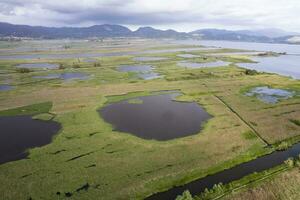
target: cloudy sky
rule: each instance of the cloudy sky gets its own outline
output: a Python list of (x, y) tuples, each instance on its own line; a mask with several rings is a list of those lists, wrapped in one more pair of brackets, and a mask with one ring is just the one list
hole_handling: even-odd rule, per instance
[(18, 24), (38, 25), (49, 26), (86, 26), (105, 23), (126, 25), (133, 30), (140, 26), (152, 26), (157, 28), (166, 29), (170, 28), (181, 31), (188, 31), (203, 28), (223, 28), (235, 30), (240, 29), (278, 28), (290, 31), (296, 31), (300, 32), (300, 0), (49, 0), (0, 0), (0, 21)]

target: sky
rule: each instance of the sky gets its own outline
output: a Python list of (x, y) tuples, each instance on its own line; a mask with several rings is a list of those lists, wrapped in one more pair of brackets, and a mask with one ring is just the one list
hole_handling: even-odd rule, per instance
[(98, 24), (117, 24), (124, 25), (134, 30), (142, 26), (150, 26), (162, 29), (174, 29), (178, 31), (190, 31), (205, 28), (217, 28), (233, 30), (250, 29), (278, 28), (283, 30), (300, 32), (300, 0), (48, 0), (0, 0), (0, 21), (16, 24), (51, 26), (59, 27), (64, 26), (73, 26), (77, 27), (88, 26)]

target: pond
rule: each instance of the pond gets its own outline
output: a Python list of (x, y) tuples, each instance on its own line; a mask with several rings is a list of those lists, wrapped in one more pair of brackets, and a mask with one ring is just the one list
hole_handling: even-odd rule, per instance
[(105, 121), (113, 125), (114, 130), (129, 133), (144, 139), (151, 139), (163, 141), (193, 135), (199, 133), (203, 124), (211, 117), (205, 110), (196, 103), (178, 102), (173, 100), (181, 94), (177, 93), (173, 93), (171, 94), (164, 94), (140, 97), (121, 101), (116, 103), (110, 104), (99, 110), (100, 114)]
[(182, 67), (193, 68), (198, 68), (211, 67), (215, 67), (226, 66), (231, 63), (228, 62), (220, 61), (204, 63), (198, 63), (185, 61), (181, 61), (177, 63), (178, 65)]
[(55, 79), (70, 80), (77, 79), (81, 80), (85, 80), (89, 79), (90, 76), (84, 73), (76, 72), (68, 72), (64, 73), (56, 74), (51, 74), (40, 76), (35, 76), (32, 78), (41, 79)]
[(42, 63), (28, 63), (26, 64), (22, 64), (15, 66), (18, 68), (22, 68), (35, 69), (39, 68), (40, 69), (58, 69), (59, 67), (59, 65), (58, 64)]
[(268, 86), (265, 86), (261, 87), (257, 87), (252, 89), (244, 95), (249, 96), (254, 96), (260, 100), (266, 103), (269, 103), (274, 104), (281, 100), (287, 99), (292, 97), (294, 96), (294, 92), (288, 91), (289, 90), (277, 89), (269, 88)]
[(4, 117), (0, 117), (0, 125), (1, 129), (0, 138), (0, 164), (11, 161), (22, 159), (27, 157), (28, 153), (26, 150), (30, 148), (43, 146), (51, 142), (53, 136), (58, 132), (61, 127), (59, 123), (52, 121), (47, 121), (35, 120), (30, 117), (32, 116), (6, 116)]
[(168, 58), (164, 57), (136, 57), (132, 59), (135, 61), (155, 61), (168, 60)]
[(119, 66), (118, 70), (122, 72), (133, 72), (137, 73), (137, 76), (143, 79), (147, 80), (159, 78), (161, 77), (160, 74), (153, 72), (154, 68), (152, 65), (122, 65), (120, 66)]

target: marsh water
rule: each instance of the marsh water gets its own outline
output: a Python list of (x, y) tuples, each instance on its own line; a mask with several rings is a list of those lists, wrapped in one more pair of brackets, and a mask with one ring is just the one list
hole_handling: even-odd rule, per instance
[(60, 66), (58, 64), (42, 63), (25, 63), (27, 64), (22, 64), (15, 66), (18, 68), (26, 68), (33, 69), (37, 68), (42, 69), (56, 69)]
[(187, 52), (199, 50), (213, 49), (211, 48), (196, 47), (194, 48), (181, 48), (150, 50), (133, 51), (115, 52), (101, 52), (81, 53), (57, 53), (43, 54), (39, 53), (33, 54), (35, 53), (25, 54), (16, 54), (0, 55), (0, 60), (18, 60), (43, 59), (58, 59), (79, 58), (93, 58), (107, 56), (114, 56), (133, 55), (137, 55), (143, 53), (143, 54), (147, 54), (175, 52), (184, 51), (182, 52)]
[(161, 76), (160, 74), (153, 72), (154, 68), (152, 65), (123, 65), (119, 66), (118, 70), (122, 72), (133, 72), (137, 73), (137, 76), (145, 80), (155, 79), (156, 78), (160, 78)]
[(136, 57), (132, 59), (135, 61), (157, 61), (166, 60), (169, 58), (163, 57), (152, 57), (148, 56), (146, 57)]
[(89, 77), (90, 76), (84, 73), (76, 72), (67, 72), (65, 73), (55, 74), (51, 74), (39, 76), (35, 76), (32, 78), (41, 79), (54, 79), (71, 80), (76, 79), (83, 80), (87, 80)]
[[(113, 125), (114, 129), (117, 131), (129, 133), (141, 138), (159, 140), (163, 141), (187, 136), (199, 133), (203, 124), (211, 117), (205, 110), (196, 103), (178, 102), (173, 100), (180, 94), (178, 93), (174, 93), (170, 94), (164, 94), (140, 97), (134, 99), (126, 100), (108, 105), (99, 110), (100, 114), (105, 121)], [(136, 102), (134, 104), (130, 101)]]
[(11, 161), (18, 160), (24, 158), (28, 155), (27, 149), (35, 147), (39, 147), (47, 144), (51, 142), (53, 136), (58, 132), (61, 127), (59, 123), (52, 121), (47, 121), (35, 120), (30, 117), (32, 116), (4, 116), (0, 118), (0, 125), (1, 129), (0, 138), (0, 164)]
[(228, 62), (220, 61), (204, 63), (200, 63), (185, 61), (181, 61), (177, 63), (178, 65), (182, 67), (192, 68), (196, 68), (211, 67), (215, 67), (226, 66), (230, 63)]
[(0, 91), (8, 91), (13, 89), (13, 86), (7, 85), (0, 85)]
[(244, 95), (249, 96), (254, 96), (258, 98), (260, 100), (266, 103), (269, 103), (274, 104), (281, 100), (287, 99), (293, 97), (294, 95), (294, 93), (290, 91), (281, 89), (272, 88), (266, 87), (268, 86), (265, 86), (261, 87), (257, 87), (252, 89)]
[(179, 54), (176, 56), (183, 58), (193, 58), (200, 57), (200, 55), (188, 54)]
[(234, 167), (200, 179), (191, 182), (182, 186), (175, 187), (165, 192), (158, 193), (145, 199), (150, 200), (172, 200), (176, 199), (176, 196), (183, 193), (185, 190), (189, 190), (192, 195), (196, 195), (204, 192), (205, 188), (211, 189), (214, 184), (222, 183), (225, 184), (229, 183), (235, 180), (238, 180), (242, 178), (255, 172), (260, 172), (282, 164), (286, 160), (291, 157), (297, 157), (300, 152), (300, 142), (284, 151), (276, 151), (268, 155), (263, 156), (251, 161), (238, 165)]

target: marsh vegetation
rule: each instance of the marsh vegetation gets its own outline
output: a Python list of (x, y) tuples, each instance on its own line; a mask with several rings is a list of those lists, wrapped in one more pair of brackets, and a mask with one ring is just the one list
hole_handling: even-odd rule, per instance
[[(271, 73), (249, 71), (238, 64), (254, 62), (251, 54), (237, 54), (245, 51), (236, 49), (208, 48), (192, 45), (142, 39), (112, 39), (97, 43), (86, 41), (72, 41), (66, 44), (72, 48), (61, 48), (61, 41), (37, 41), (33, 44), (45, 47), (48, 43), (55, 51), (44, 48), (37, 52), (26, 49), (31, 43), (15, 44), (18, 48), (25, 44), (26, 52), (6, 51), (4, 44), (0, 54), (1, 85), (9, 85), (14, 88), (10, 90), (3, 89), (0, 93), (0, 120), (4, 123), (5, 115), (19, 118), (20, 113), (31, 115), (27, 120), (43, 124), (42, 138), (48, 141), (40, 145), (30, 145), (22, 147), (22, 153), (26, 152), (26, 159), (3, 163), (0, 167), (0, 179), (7, 184), (0, 185), (1, 198), (9, 200), (22, 199), (55, 199), (59, 198), (90, 199), (101, 196), (105, 199), (143, 199), (159, 192), (167, 191), (175, 186), (180, 186), (215, 174), (224, 173), (228, 170), (273, 155), (283, 155), (300, 140), (299, 80)], [(272, 188), (286, 176), (289, 177), (297, 172), (294, 168), (277, 162), (277, 158), (275, 164), (266, 167), (275, 167), (233, 182), (228, 190), (223, 190), (226, 184), (213, 187), (217, 193), (207, 191), (198, 196), (209, 199), (218, 195), (227, 194), (252, 180), (262, 179), (276, 171), (277, 177), (266, 183), (262, 187)], [(251, 96), (245, 94), (254, 88), (265, 87), (292, 92), (294, 95), (282, 98), (272, 104), (261, 101), (258, 94)], [(137, 72), (120, 71), (120, 66), (151, 66), (151, 72), (141, 74), (155, 73), (161, 77), (157, 79), (140, 78)], [(59, 66), (54, 68), (27, 68), (27, 73), (16, 73), (20, 64), (49, 63)], [(61, 128), (58, 134), (49, 136), (45, 130), (49, 123), (60, 124)], [(112, 109), (120, 118), (113, 117), (111, 121), (99, 113)], [(140, 131), (134, 132), (117, 125), (127, 119), (132, 127)], [(204, 67), (194, 68), (178, 66), (182, 62), (196, 63)], [(191, 193), (195, 194), (202, 191), (197, 184)], [(94, 58), (99, 65), (83, 59)], [(173, 98), (169, 91), (182, 94)], [(46, 102), (51, 102), (45, 111), (42, 105)], [(292, 188), (297, 187), (290, 181), (284, 180)], [(215, 66), (209, 66), (211, 62), (223, 63)], [(35, 133), (24, 129), (23, 134)], [(182, 190), (171, 195), (181, 195)], [(33, 108), (28, 114), (25, 108)], [(270, 96), (280, 97), (277, 93)], [(195, 56), (177, 56), (191, 54)], [(183, 196), (191, 197), (187, 192)], [(146, 132), (151, 137), (144, 137)], [(277, 152), (276, 149), (287, 151)], [(285, 169), (282, 175), (280, 169)], [(71, 81), (64, 81), (70, 77)], [(234, 198), (239, 198), (238, 193)]]

